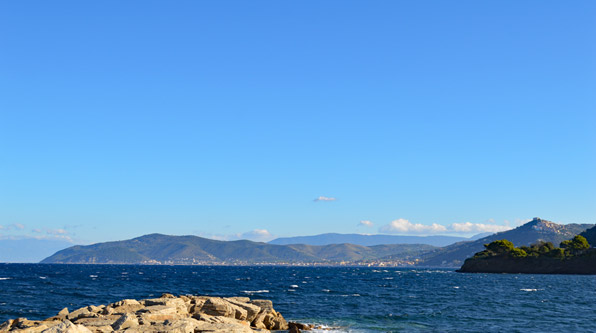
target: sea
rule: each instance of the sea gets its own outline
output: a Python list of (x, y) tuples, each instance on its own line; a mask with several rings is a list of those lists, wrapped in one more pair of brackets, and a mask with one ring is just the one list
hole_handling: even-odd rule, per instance
[(251, 298), (272, 300), (275, 308), (288, 320), (314, 324), (336, 332), (596, 332), (596, 276), (560, 275), (482, 274), (457, 273), (448, 269), (381, 268), (359, 267), (182, 266), (92, 265), (18, 264), (0, 264), (0, 322), (13, 318), (43, 319), (54, 315), (63, 308), (75, 309), (89, 305), (106, 304), (128, 298), (140, 299), (158, 297), (163, 293), (222, 296), (246, 296)]

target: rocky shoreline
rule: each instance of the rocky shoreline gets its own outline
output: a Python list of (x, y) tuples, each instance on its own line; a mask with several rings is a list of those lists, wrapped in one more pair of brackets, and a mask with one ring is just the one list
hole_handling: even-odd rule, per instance
[(84, 307), (70, 312), (66, 307), (55, 316), (42, 320), (29, 320), (25, 318), (12, 319), (0, 324), (0, 332), (55, 333), (92, 333), (125, 332), (133, 333), (146, 332), (163, 332), (184, 333), (207, 332), (268, 332), (272, 330), (285, 330), (293, 333), (313, 329), (311, 325), (287, 322), (281, 314), (274, 310), (272, 302), (268, 300), (252, 300), (247, 297), (232, 297), (226, 298), (186, 295), (177, 297), (170, 294), (164, 294), (159, 298), (139, 300), (127, 299), (106, 305)]

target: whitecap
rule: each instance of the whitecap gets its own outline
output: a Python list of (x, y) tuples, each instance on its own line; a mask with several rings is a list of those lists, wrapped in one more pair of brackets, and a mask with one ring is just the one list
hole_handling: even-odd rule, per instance
[(99, 276), (97, 275), (89, 275), (89, 277), (93, 278), (97, 278)]
[(40, 279), (47, 279), (47, 277), (45, 276), (39, 276)]
[(329, 293), (331, 291), (328, 289), (324, 289), (321, 291)]
[(290, 288), (299, 288), (299, 286), (297, 285), (291, 285)]
[(0, 277), (0, 280), (9, 280), (13, 278), (7, 277)]
[(242, 292), (250, 295), (254, 294), (265, 293), (269, 293), (269, 290), (258, 290), (254, 291), (242, 291)]
[(455, 289), (459, 289), (461, 287), (457, 286), (452, 287)]
[(533, 289), (524, 288), (520, 289), (520, 291), (524, 291), (529, 292), (538, 291), (537, 289)]

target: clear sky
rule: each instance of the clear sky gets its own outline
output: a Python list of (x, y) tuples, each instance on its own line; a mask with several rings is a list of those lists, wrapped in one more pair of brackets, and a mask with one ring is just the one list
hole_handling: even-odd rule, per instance
[(468, 234), (512, 227), (535, 216), (562, 223), (596, 223), (596, 1), (72, 1), (39, 1), (0, 1), (0, 237), (66, 237), (84, 243), (131, 238), (149, 233), (191, 234), (228, 239), (339, 233)]

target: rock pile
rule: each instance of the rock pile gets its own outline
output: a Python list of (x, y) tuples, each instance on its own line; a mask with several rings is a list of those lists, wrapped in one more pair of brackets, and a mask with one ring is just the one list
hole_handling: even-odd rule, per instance
[(107, 305), (84, 307), (71, 312), (65, 308), (55, 316), (40, 321), (21, 318), (7, 321), (0, 325), (0, 332), (55, 333), (90, 333), (123, 332), (133, 333), (144, 332), (163, 332), (184, 333), (207, 332), (267, 332), (271, 330), (289, 330), (293, 332), (311, 329), (308, 325), (287, 322), (280, 313), (276, 312), (273, 308), (272, 302), (268, 300), (251, 300), (247, 297), (237, 297), (223, 298), (203, 296), (182, 296), (176, 297), (170, 294), (164, 294), (160, 298), (140, 300), (127, 299)]

